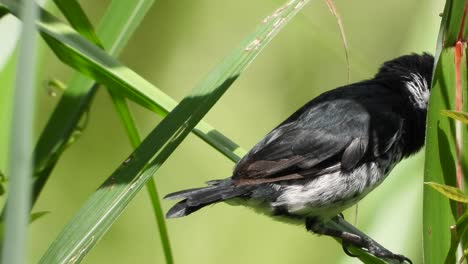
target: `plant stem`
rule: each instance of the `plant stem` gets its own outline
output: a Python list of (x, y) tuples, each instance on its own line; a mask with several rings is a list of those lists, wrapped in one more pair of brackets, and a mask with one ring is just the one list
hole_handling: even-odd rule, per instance
[(9, 197), (6, 211), (5, 228), (5, 238), (2, 251), (2, 263), (17, 264), (21, 264), (25, 263), (26, 250), (27, 230), (29, 219), (29, 212), (31, 192), (31, 181), (33, 169), (33, 161), (32, 157), (33, 143), (33, 127), (35, 103), (35, 91), (34, 82), (35, 78), (36, 52), (36, 33), (35, 22), (38, 16), (38, 12), (37, 7), (34, 1), (26, 1), (21, 10), (23, 23), (22, 28), (16, 79), (16, 85), (14, 93), (14, 103), (10, 151), (10, 158), (9, 165), (10, 171), (9, 175), (10, 183)]

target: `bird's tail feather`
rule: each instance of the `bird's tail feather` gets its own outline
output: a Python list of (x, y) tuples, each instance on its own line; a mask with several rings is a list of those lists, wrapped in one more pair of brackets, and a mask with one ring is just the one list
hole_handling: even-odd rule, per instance
[(220, 181), (209, 186), (200, 188), (189, 189), (176, 192), (167, 195), (163, 199), (183, 199), (183, 200), (174, 205), (166, 214), (166, 218), (173, 218), (186, 216), (208, 205), (236, 197), (242, 196), (249, 192), (249, 189), (245, 186), (239, 186), (231, 185), (230, 182)]

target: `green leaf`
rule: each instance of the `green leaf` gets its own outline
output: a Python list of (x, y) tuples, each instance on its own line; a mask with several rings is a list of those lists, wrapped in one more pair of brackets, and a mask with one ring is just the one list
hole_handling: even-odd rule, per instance
[(76, 30), (87, 39), (96, 45), (102, 48), (103, 46), (97, 35), (94, 30), (92, 25), (81, 7), (77, 1), (73, 0), (55, 0), (53, 1), (73, 27)]
[[(77, 214), (66, 226), (42, 258), (40, 263), (56, 263), (79, 262), (103, 235), (137, 193), (201, 119), (275, 35), (308, 1), (295, 0), (289, 2), (262, 23), (253, 34), (249, 35), (239, 46), (208, 74), (180, 104), (157, 126), (128, 158), (91, 197)], [(151, 160), (150, 166), (145, 165)]]
[(446, 116), (450, 117), (463, 123), (468, 124), (468, 113), (460, 111), (446, 110), (442, 110), (441, 113), (442, 114)]
[[(466, 1), (460, 1), (446, 0), (446, 7), (444, 11), (443, 19), (444, 29), (443, 27), (444, 35), (443, 41), (447, 46), (451, 46), (455, 45), (455, 42), (459, 40), (459, 36), (460, 37), (466, 40), (467, 34), (468, 21), (463, 19), (464, 12)], [(461, 26), (464, 21), (464, 32), (460, 32)]]
[[(468, 162), (467, 155), (462, 155), (459, 161), (456, 148), (457, 134), (456, 123), (441, 115), (441, 111), (447, 109), (456, 109), (455, 96), (457, 86), (461, 89), (454, 77), (459, 74), (460, 82), (463, 86), (463, 101), (467, 101), (466, 92), (467, 77), (466, 64), (466, 51), (462, 51), (463, 57), (459, 58), (454, 46), (460, 35), (465, 35), (464, 31), (460, 34), (465, 1), (455, 1), (447, 0), (445, 7), (437, 44), (436, 63), (433, 79), (427, 119), (426, 139), (425, 182), (435, 182), (446, 185), (457, 186), (457, 172), (466, 171)], [(424, 257), (425, 263), (443, 263), (449, 250), (451, 241), (450, 237), (449, 226), (453, 225), (457, 216), (462, 210), (461, 206), (451, 202), (431, 188), (424, 188), (423, 215), (423, 225)], [(462, 143), (460, 147), (461, 154), (468, 146), (468, 131), (464, 125), (459, 136)], [(463, 104), (460, 110), (467, 112), (467, 104)], [(456, 59), (462, 62), (457, 70), (455, 63)]]
[[(425, 171), (424, 182), (436, 182), (443, 183), (447, 185), (457, 185), (454, 178), (445, 178), (441, 175), (456, 175), (455, 168), (455, 154), (454, 150), (455, 142), (455, 128), (450, 124), (450, 120), (441, 116), (440, 111), (454, 106), (454, 102), (452, 93), (447, 93), (447, 87), (452, 87), (453, 81), (450, 76), (454, 73), (453, 58), (453, 51), (448, 50), (444, 50), (437, 65), (431, 90), (431, 96), (429, 105), (426, 136), (426, 148)], [(424, 259), (426, 263), (443, 263), (450, 244), (450, 235), (447, 228), (454, 223), (454, 216), (448, 200), (430, 188), (424, 188), (423, 215)]]
[(464, 203), (468, 203), (468, 196), (467, 196), (458, 188), (441, 184), (440, 184), (433, 182), (425, 182), (425, 184), (431, 187), (449, 199), (460, 202)]
[[(441, 110), (446, 109), (454, 108), (454, 93), (447, 87), (454, 87), (454, 67), (453, 63), (454, 59), (454, 51), (449, 49), (444, 49), (437, 64), (433, 81), (427, 119), (425, 171), (424, 182), (437, 182), (442, 184), (456, 186), (456, 180), (452, 175), (456, 175), (455, 160), (455, 128), (452, 121), (440, 115)], [(450, 245), (450, 234), (447, 228), (454, 223), (456, 210), (455, 206), (451, 205), (447, 199), (431, 188), (424, 188), (423, 213), (423, 225), (424, 259), (427, 264), (436, 263), (443, 263)]]

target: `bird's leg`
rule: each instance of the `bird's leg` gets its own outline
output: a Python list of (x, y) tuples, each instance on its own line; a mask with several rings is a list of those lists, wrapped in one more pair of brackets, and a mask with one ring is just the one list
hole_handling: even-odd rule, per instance
[[(320, 219), (314, 218), (306, 218), (306, 226), (307, 230), (316, 234), (323, 235), (331, 236), (340, 239), (342, 242), (343, 249), (346, 254), (352, 257), (356, 257), (356, 255), (351, 254), (347, 248), (351, 245), (361, 249), (379, 258), (388, 259), (392, 259), (404, 264), (405, 260), (409, 263), (412, 263), (410, 259), (402, 255), (395, 254), (391, 252), (370, 238), (353, 232), (341, 230), (337, 228), (332, 227), (325, 222)], [(331, 221), (338, 223), (341, 221), (344, 221), (342, 217), (336, 215)]]

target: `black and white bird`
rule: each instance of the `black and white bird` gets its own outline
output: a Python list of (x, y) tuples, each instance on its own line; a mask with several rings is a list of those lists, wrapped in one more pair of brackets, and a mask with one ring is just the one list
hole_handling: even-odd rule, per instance
[(236, 165), (230, 178), (210, 181), (206, 187), (184, 190), (167, 195), (165, 199), (181, 199), (167, 213), (168, 218), (180, 217), (188, 215), (208, 205), (224, 201), (229, 203), (246, 205), (280, 220), (305, 224), (308, 230), (318, 234), (328, 235), (340, 238), (345, 242), (362, 248), (379, 257), (406, 259), (378, 249), (368, 241), (364, 241), (357, 235), (331, 229), (325, 225), (344, 210), (358, 202), (381, 183), (398, 162), (420, 150), (425, 142), (426, 118), (434, 60), (433, 56), (425, 53), (421, 55), (413, 54), (399, 57), (384, 63), (374, 78), (345, 86), (323, 93), (306, 104), (270, 132), (245, 155)]

